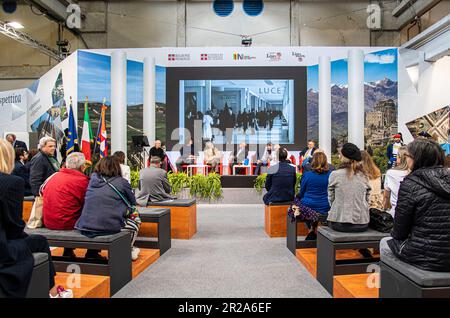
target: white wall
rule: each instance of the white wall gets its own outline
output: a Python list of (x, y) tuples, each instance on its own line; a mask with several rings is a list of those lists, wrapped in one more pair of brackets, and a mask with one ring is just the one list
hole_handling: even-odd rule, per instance
[(290, 1), (265, 2), (263, 12), (259, 16), (253, 17), (246, 15), (242, 8), (242, 1), (235, 1), (234, 9), (231, 15), (227, 17), (218, 17), (213, 10), (211, 2), (191, 2), (187, 4), (186, 13), (186, 46), (241, 46), (241, 37), (238, 35), (252, 35), (253, 42), (252, 46), (285, 46), (290, 45)]
[(419, 74), (418, 89), (416, 89), (408, 74), (401, 54), (399, 54), (399, 84), (398, 88), (399, 100), (399, 129), (402, 133), (406, 142), (412, 141), (412, 136), (406, 126), (406, 123), (450, 104), (450, 56), (444, 57), (434, 63), (423, 62), (419, 64)]
[(153, 47), (176, 46), (177, 14), (177, 3), (165, 1), (144, 2), (128, 1), (117, 1), (108, 3), (107, 32), (107, 47), (113, 48), (134, 47)]

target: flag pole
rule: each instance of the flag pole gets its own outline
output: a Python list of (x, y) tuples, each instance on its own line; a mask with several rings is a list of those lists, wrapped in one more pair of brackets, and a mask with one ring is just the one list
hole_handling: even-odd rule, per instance
[[(95, 154), (98, 142), (98, 137), (101, 129), (102, 113), (103, 110), (101, 109), (100, 117), (98, 125), (97, 133), (95, 138), (94, 147), (93, 155)], [(103, 98), (103, 102), (102, 107), (103, 109), (103, 105), (105, 102), (106, 98)]]

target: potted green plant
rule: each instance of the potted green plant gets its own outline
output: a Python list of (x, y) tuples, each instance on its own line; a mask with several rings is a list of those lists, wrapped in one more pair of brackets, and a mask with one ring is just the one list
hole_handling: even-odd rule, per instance
[(131, 185), (132, 189), (137, 189), (139, 186), (139, 180), (140, 176), (139, 174), (139, 170), (135, 169), (134, 169), (132, 170), (131, 171)]
[(177, 173), (169, 172), (168, 175), (168, 179), (171, 186), (173, 196), (174, 195), (180, 194), (185, 187), (186, 189), (189, 185), (189, 178), (187, 174), (185, 173)]
[(267, 178), (267, 173), (263, 173), (256, 178), (254, 182), (254, 189), (260, 194), (262, 193), (265, 186), (266, 176)]

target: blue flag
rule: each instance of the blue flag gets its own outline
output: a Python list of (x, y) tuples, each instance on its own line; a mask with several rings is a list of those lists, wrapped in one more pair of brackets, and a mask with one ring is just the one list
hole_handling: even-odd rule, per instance
[(78, 146), (78, 140), (76, 123), (74, 118), (72, 106), (72, 102), (70, 103), (69, 116), (69, 125), (68, 129), (69, 129), (68, 133), (67, 142), (67, 146), (66, 155), (68, 155), (72, 152), (74, 151), (76, 143)]

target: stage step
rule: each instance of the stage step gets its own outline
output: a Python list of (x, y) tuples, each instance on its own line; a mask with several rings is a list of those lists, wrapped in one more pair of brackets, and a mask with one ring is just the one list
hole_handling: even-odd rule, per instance
[(368, 273), (366, 274), (340, 275), (334, 277), (334, 286), (333, 290), (334, 298), (379, 298), (379, 288), (371, 288), (367, 285), (374, 284), (375, 279), (379, 281), (379, 273)]
[(105, 276), (91, 275), (84, 274), (80, 274), (80, 288), (69, 286), (75, 283), (75, 279), (72, 273), (64, 273), (58, 272), (55, 278), (56, 285), (60, 285), (67, 289), (73, 289), (74, 298), (110, 298), (110, 281), (109, 277)]
[[(157, 260), (160, 256), (159, 249), (145, 249), (141, 248), (140, 251), (139, 258), (135, 261), (132, 262), (132, 278), (135, 278), (137, 276)], [(85, 249), (76, 249), (75, 254), (77, 257), (84, 258), (86, 251)], [(63, 248), (57, 248), (52, 250), (52, 256), (62, 256)], [(106, 250), (105, 251), (101, 251), (101, 255), (107, 258), (108, 254)]]

